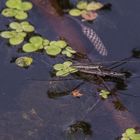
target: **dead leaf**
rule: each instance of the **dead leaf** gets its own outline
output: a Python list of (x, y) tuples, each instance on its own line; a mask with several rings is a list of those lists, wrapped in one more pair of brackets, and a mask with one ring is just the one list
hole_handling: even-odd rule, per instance
[(96, 19), (98, 15), (96, 12), (88, 11), (90, 12), (84, 12), (81, 14), (82, 18), (84, 18), (85, 21), (92, 21)]
[(82, 94), (81, 94), (79, 90), (73, 90), (71, 94), (71, 95), (75, 97), (80, 97), (84, 95)]

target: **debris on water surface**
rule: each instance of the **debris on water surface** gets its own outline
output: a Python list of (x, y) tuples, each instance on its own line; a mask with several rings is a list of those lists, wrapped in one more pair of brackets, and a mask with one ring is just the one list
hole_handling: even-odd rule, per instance
[(76, 98), (83, 96), (83, 94), (78, 90), (73, 90), (71, 94), (73, 97), (78, 97)]

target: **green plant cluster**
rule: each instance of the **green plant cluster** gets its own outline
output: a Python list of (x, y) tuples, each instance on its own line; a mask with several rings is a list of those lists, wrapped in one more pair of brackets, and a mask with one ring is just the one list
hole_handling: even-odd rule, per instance
[[(44, 37), (38, 36), (31, 36), (28, 42), (22, 46), (22, 50), (27, 53), (35, 52), (43, 49), (46, 53), (48, 55), (53, 56), (57, 56), (58, 54), (62, 54), (68, 56), (66, 57), (71, 57), (77, 52), (68, 46), (67, 42), (63, 40), (54, 41), (50, 41), (47, 39), (42, 38)], [(14, 21), (9, 24), (9, 26), (10, 30), (6, 31), (2, 31), (0, 34), (0, 36), (4, 38), (9, 39), (9, 44), (13, 46), (13, 45), (17, 45), (21, 44), (24, 40), (28, 33), (33, 32), (34, 32), (35, 29), (33, 25), (32, 25), (27, 21), (17, 22)], [(32, 9), (32, 3), (26, 1), (18, 0), (7, 0), (6, 3), (7, 8), (3, 9), (2, 14), (3, 15), (7, 17), (14, 17), (15, 19), (22, 20), (26, 19), (28, 16), (27, 11), (31, 9)], [(34, 60), (30, 57), (23, 56), (25, 57), (20, 57), (15, 60), (15, 63), (20, 67), (27, 67), (31, 65), (33, 61)], [(69, 73), (73, 73), (72, 68), (68, 68), (68, 72), (67, 76)]]
[(74, 73), (78, 71), (75, 67), (72, 66), (72, 62), (70, 61), (65, 61), (62, 65), (61, 63), (59, 64), (55, 64), (53, 67), (56, 72), (56, 76), (64, 77), (70, 75), (68, 74)]
[(122, 135), (122, 136), (121, 140), (140, 140), (140, 133), (136, 133), (136, 130), (133, 128), (130, 128), (126, 129), (126, 130)]
[(32, 32), (34, 31), (34, 27), (28, 22), (26, 21), (22, 21), (24, 22), (19, 23), (21, 22), (11, 22), (9, 25), (9, 26), (11, 30), (7, 31), (4, 31), (0, 33), (0, 36), (4, 38), (9, 39), (9, 43), (12, 45), (18, 45), (23, 42), (25, 37), (26, 37), (28, 32)]
[(23, 20), (27, 18), (28, 16), (27, 11), (32, 9), (32, 3), (28, 2), (24, 2), (21, 0), (7, 0), (6, 3), (7, 8), (6, 8), (2, 11), (2, 15), (6, 17), (13, 17), (19, 20)]
[(29, 52), (27, 53), (32, 52), (39, 51), (40, 49), (44, 49), (44, 50), (48, 55), (52, 56), (56, 56), (60, 54), (60, 53), (64, 54), (68, 57), (72, 57), (72, 53), (73, 54), (77, 52), (75, 51), (70, 47), (68, 45), (66, 42), (67, 41), (62, 40), (54, 41), (50, 41), (47, 39), (45, 39), (39, 36), (34, 36), (30, 38), (28, 44), (27, 42), (24, 46), (23, 44), (23, 48), (22, 48), (24, 52)]
[(92, 11), (96, 11), (102, 8), (103, 6), (104, 5), (99, 2), (92, 2), (94, 1), (87, 3), (89, 2), (83, 1), (79, 1), (76, 6), (76, 8), (70, 10), (69, 13), (71, 16), (80, 16), (84, 13), (87, 13)]

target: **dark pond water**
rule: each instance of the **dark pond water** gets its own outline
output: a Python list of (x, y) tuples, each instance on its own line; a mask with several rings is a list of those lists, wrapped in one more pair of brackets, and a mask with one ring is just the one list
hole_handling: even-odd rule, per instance
[[(133, 58), (131, 62), (130, 62), (115, 69), (128, 71), (133, 75), (124, 81), (126, 85), (118, 84), (117, 96), (111, 96), (108, 100), (104, 101), (100, 100), (97, 91), (101, 86), (92, 81), (84, 81), (84, 84), (78, 88), (84, 96), (78, 98), (72, 97), (70, 92), (83, 81), (71, 76), (74, 80), (48, 81), (56, 78), (51, 76), (51, 66), (57, 62), (62, 61), (61, 57), (56, 58), (52, 58), (40, 53), (29, 54), (35, 60), (33, 65), (28, 69), (22, 69), (18, 67), (13, 63), (10, 63), (11, 58), (26, 55), (17, 51), (22, 46), (12, 47), (9, 46), (6, 40), (0, 38), (0, 140), (79, 140), (116, 140), (127, 127), (140, 127), (140, 83), (140, 60)], [(103, 11), (99, 13), (99, 16), (93, 24), (86, 24), (95, 30), (102, 39), (109, 52), (108, 57), (102, 57), (96, 53), (93, 46), (81, 35), (79, 24), (65, 15), (62, 20), (62, 25), (56, 22), (57, 19), (55, 15), (51, 17), (44, 10), (45, 5), (43, 6), (36, 5), (30, 12), (29, 21), (36, 26), (36, 33), (40, 34), (50, 39), (57, 39), (60, 35), (60, 33), (64, 34), (72, 28), (78, 36), (73, 34), (67, 33), (70, 38), (71, 44), (81, 43), (83, 46), (77, 46), (79, 51), (85, 48), (87, 55), (93, 62), (97, 60), (102, 63), (104, 61), (105, 65), (109, 66), (109, 62), (119, 60), (131, 56), (134, 48), (140, 49), (140, 8), (139, 10), (140, 1), (136, 0), (133, 2), (129, 0), (125, 1), (119, 0), (102, 0), (103, 3), (112, 3), (112, 11)], [(0, 30), (7, 29), (7, 25), (13, 20), (4, 17), (0, 15)], [(4, 7), (5, 0), (0, 0), (0, 9), (2, 10)], [(111, 86), (115, 85), (111, 82), (105, 82)], [(120, 105), (125, 106), (125, 111)], [(96, 105), (92, 110), (92, 108), (95, 103)], [(71, 130), (74, 133), (70, 133)]]

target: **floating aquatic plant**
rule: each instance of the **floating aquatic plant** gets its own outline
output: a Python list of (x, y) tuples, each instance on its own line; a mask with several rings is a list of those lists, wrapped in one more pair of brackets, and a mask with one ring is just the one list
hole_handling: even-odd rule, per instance
[(6, 8), (2, 11), (2, 15), (6, 17), (14, 17), (19, 20), (23, 20), (27, 18), (28, 16), (27, 12), (25, 12), (31, 9), (32, 9), (32, 3), (28, 2), (24, 2), (21, 0), (7, 0), (6, 5), (8, 8)]
[(14, 22), (10, 23), (9, 27), (12, 29), (16, 30), (18, 32), (24, 32), (22, 31), (27, 32), (33, 32), (35, 29), (34, 28), (29, 22), (25, 21), (20, 23), (18, 22)]
[(15, 60), (15, 62), (17, 66), (25, 68), (30, 66), (33, 62), (33, 59), (30, 57), (22, 56), (24, 57), (20, 57)]
[(99, 95), (104, 99), (107, 99), (108, 97), (111, 93), (109, 91), (105, 90), (101, 90)]
[(27, 34), (24, 32), (8, 31), (3, 31), (2, 33), (1, 31), (1, 35), (0, 33), (1, 37), (8, 39), (9, 39), (9, 43), (12, 45), (18, 45), (23, 42), (25, 37), (26, 37)]
[(71, 56), (77, 52), (70, 47), (66, 47), (62, 52), (62, 54), (66, 55), (68, 57), (73, 57)]
[(55, 71), (56, 69), (56, 76), (64, 77), (72, 73), (74, 73), (78, 71), (75, 67), (72, 66), (72, 62), (71, 61), (67, 61), (62, 64), (55, 64), (53, 67)]
[(103, 6), (104, 5), (99, 2), (90, 2), (90, 3), (83, 1), (79, 1), (81, 2), (78, 2), (76, 7), (78, 8), (71, 9), (69, 12), (70, 15), (73, 16), (83, 16), (81, 17), (85, 19), (83, 20), (92, 21), (96, 19), (98, 14), (94, 11), (96, 11), (102, 8)]
[(45, 50), (48, 55), (55, 56), (61, 53), (62, 49), (64, 49), (67, 45), (67, 43), (66, 42), (62, 40), (57, 40), (59, 41), (52, 41), (47, 45), (45, 46)]
[(129, 128), (127, 129), (126, 129), (124, 133), (123, 132), (121, 140), (140, 140), (140, 133), (136, 133), (136, 130), (133, 128)]
[(68, 57), (73, 57), (71, 56), (77, 52), (75, 51), (70, 47), (68, 47), (68, 44), (63, 40), (59, 40), (57, 41), (51, 41), (50, 44), (45, 47), (46, 52), (48, 55), (55, 56), (61, 53), (62, 51), (62, 54), (66, 55)]
[(43, 38), (39, 36), (34, 36), (29, 39), (29, 43), (24, 44), (22, 48), (22, 50), (25, 52), (29, 52), (27, 53), (32, 52), (33, 52), (37, 51), (41, 49), (43, 49)]
[(34, 28), (29, 22), (25, 21), (20, 23), (18, 22), (14, 22), (10, 23), (9, 27), (13, 30), (11, 31), (4, 31), (0, 33), (1, 37), (9, 39), (9, 43), (12, 45), (18, 45), (23, 42), (25, 37), (26, 37), (27, 33), (25, 32), (33, 32), (34, 30)]

